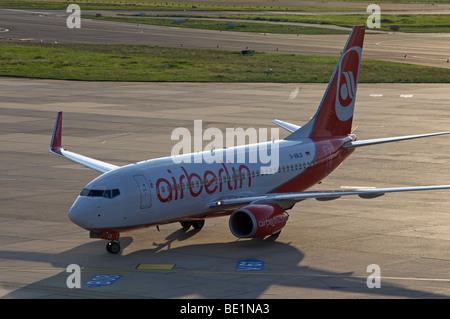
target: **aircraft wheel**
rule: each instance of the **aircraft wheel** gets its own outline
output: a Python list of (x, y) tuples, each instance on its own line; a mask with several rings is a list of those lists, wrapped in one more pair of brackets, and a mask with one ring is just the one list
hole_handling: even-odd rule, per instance
[(192, 224), (192, 225), (194, 229), (198, 229), (198, 230), (202, 229), (205, 223), (205, 220), (195, 220), (197, 221), (193, 221)]
[(270, 237), (272, 237), (276, 238), (281, 234), (281, 230), (277, 232), (270, 235)]
[(112, 241), (107, 243), (106, 248), (107, 251), (112, 254), (116, 254), (119, 253), (121, 248), (119, 243), (114, 241)]
[(184, 221), (179, 223), (181, 224), (181, 225), (183, 229), (188, 230), (190, 228), (191, 224), (191, 222)]

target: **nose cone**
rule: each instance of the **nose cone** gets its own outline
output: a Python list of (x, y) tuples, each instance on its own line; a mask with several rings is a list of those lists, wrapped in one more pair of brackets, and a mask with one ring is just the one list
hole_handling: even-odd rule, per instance
[(92, 227), (93, 211), (92, 206), (87, 203), (85, 199), (79, 197), (74, 203), (71, 208), (68, 215), (70, 220), (77, 225), (83, 228), (88, 229)]

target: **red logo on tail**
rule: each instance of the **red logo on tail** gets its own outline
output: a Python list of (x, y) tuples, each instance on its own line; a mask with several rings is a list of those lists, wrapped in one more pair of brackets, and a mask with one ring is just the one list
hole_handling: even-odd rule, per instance
[(359, 63), (362, 51), (361, 47), (356, 46), (351, 48), (344, 53), (338, 68), (338, 80), (336, 93), (335, 106), (336, 114), (340, 121), (344, 122), (348, 120), (353, 116), (355, 96), (356, 96), (356, 86), (359, 68)]

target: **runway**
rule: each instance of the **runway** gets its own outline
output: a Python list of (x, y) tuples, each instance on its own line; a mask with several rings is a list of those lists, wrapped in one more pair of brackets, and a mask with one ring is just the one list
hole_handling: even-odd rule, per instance
[[(274, 299), (323, 298), (450, 298), (450, 292), (450, 207), (449, 194), (445, 191), (392, 194), (372, 200), (364, 200), (357, 197), (325, 202), (310, 200), (298, 203), (290, 212), (290, 219), (278, 239), (237, 240), (228, 230), (228, 217), (209, 219), (201, 231), (184, 231), (176, 224), (123, 233), (121, 239), (123, 250), (119, 255), (107, 254), (104, 240), (90, 239), (87, 232), (71, 223), (67, 217), (70, 206), (84, 186), (98, 173), (47, 153), (57, 111), (64, 111), (63, 144), (69, 150), (118, 165), (169, 155), (175, 142), (169, 138), (176, 127), (192, 129), (194, 120), (203, 119), (203, 128), (214, 127), (224, 130), (228, 127), (274, 127), (270, 120), (277, 118), (303, 125), (314, 113), (325, 89), (326, 84), (230, 84), (81, 82), (0, 78), (0, 206), (0, 298), (209, 298), (242, 299), (251, 298)], [(359, 186), (382, 187), (449, 184), (450, 140), (444, 136), (358, 149), (344, 164), (314, 189), (338, 189)], [(362, 139), (446, 131), (450, 129), (450, 84), (359, 84), (354, 124), (359, 126), (355, 133)], [(66, 284), (69, 274), (66, 270), (71, 263), (81, 266), (81, 288), (69, 289)], [(381, 272), (381, 288), (367, 288), (368, 265), (379, 265)], [(87, 285), (96, 275), (117, 276), (109, 285), (94, 288)], [(263, 262), (263, 268), (240, 270), (239, 265), (248, 260)], [(280, 130), (281, 139), (287, 134)]]
[[(310, 55), (339, 56), (348, 35), (288, 35), (204, 30), (173, 27), (165, 27), (127, 23), (81, 19), (81, 29), (68, 29), (66, 23), (68, 14), (63, 11), (30, 11), (1, 9), (0, 14), (0, 28), (10, 30), (0, 34), (4, 38), (0, 41), (29, 41), (51, 43), (61, 43), (140, 44), (194, 48), (202, 48), (239, 51), (247, 48), (261, 52)], [(444, 34), (380, 33), (372, 34), (368, 31), (365, 40), (363, 58), (449, 68), (450, 34)]]

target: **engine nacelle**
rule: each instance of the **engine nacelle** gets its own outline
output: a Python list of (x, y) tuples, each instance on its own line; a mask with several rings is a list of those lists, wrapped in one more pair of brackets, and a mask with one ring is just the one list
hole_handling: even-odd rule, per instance
[(280, 231), (285, 225), (288, 219), (288, 215), (282, 207), (274, 204), (250, 204), (252, 205), (247, 205), (236, 210), (231, 214), (229, 221), (229, 226), (233, 235), (239, 238), (251, 238), (267, 236)]

